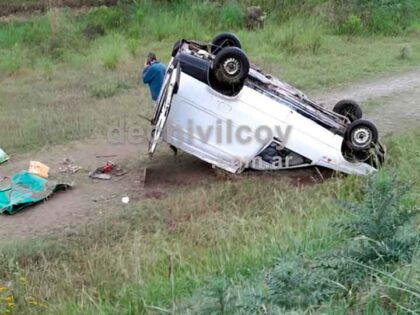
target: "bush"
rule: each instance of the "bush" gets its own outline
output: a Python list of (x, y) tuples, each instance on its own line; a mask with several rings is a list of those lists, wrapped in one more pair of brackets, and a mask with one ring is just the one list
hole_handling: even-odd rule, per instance
[(411, 219), (419, 213), (419, 209), (413, 206), (413, 202), (406, 198), (409, 188), (407, 184), (399, 185), (394, 177), (381, 174), (369, 179), (362, 200), (358, 202), (348, 202), (342, 203), (349, 214), (349, 218), (336, 224), (340, 229), (349, 232), (349, 241), (341, 248), (318, 257), (304, 264), (299, 260), (286, 261), (282, 260), (271, 273), (267, 283), (271, 291), (272, 302), (288, 308), (300, 306), (318, 305), (329, 300), (334, 296), (345, 296), (353, 290), (361, 289), (364, 280), (369, 276), (377, 276), (395, 267), (395, 263), (411, 263), (420, 240), (418, 234), (414, 231), (410, 233), (402, 231), (410, 230), (409, 226)]
[[(236, 286), (228, 280), (213, 283), (200, 293), (201, 299), (193, 301), (194, 307), (189, 307), (189, 314), (213, 314), (217, 312), (221, 314), (283, 314), (290, 310), (306, 310), (320, 306), (336, 299), (354, 298), (365, 293), (366, 284), (377, 279), (380, 286), (384, 281), (381, 277), (396, 283), (386, 289), (397, 290), (397, 293), (389, 291), (392, 297), (387, 302), (395, 305), (386, 308), (416, 309), (420, 289), (396, 278), (394, 273), (398, 267), (398, 263), (406, 263), (408, 267), (413, 259), (420, 240), (412, 220), (420, 211), (415, 205), (415, 199), (409, 193), (410, 185), (398, 183), (396, 177), (380, 174), (368, 179), (359, 201), (348, 201), (340, 203), (347, 211), (347, 217), (336, 223), (337, 234), (346, 237), (340, 248), (333, 248), (320, 255), (305, 258), (303, 253), (280, 258), (274, 267), (264, 272), (263, 277), (256, 278), (240, 286)], [(383, 290), (379, 295), (384, 296)]]
[[(101, 7), (91, 10), (86, 17), (87, 24), (85, 30), (92, 30), (89, 32), (94, 32), (97, 34), (104, 34), (108, 31), (119, 28), (127, 23), (127, 16), (123, 9), (119, 7), (109, 8), (105, 6), (101, 6)], [(136, 11), (136, 19), (138, 18)]]
[(330, 270), (321, 268), (313, 268), (310, 262), (305, 263), (302, 258), (296, 258), (293, 260), (280, 260), (277, 265), (272, 271), (269, 278), (266, 279), (270, 294), (270, 301), (273, 303), (289, 309), (299, 307), (305, 308), (311, 305), (318, 305), (323, 302), (330, 299), (334, 294), (347, 292), (346, 290), (329, 280), (337, 277)]
[(345, 208), (350, 212), (350, 218), (340, 223), (340, 227), (350, 232), (350, 236), (356, 238), (349, 248), (353, 259), (363, 263), (380, 267), (392, 262), (406, 262), (410, 263), (414, 253), (414, 248), (419, 240), (417, 235), (401, 235), (402, 230), (419, 211), (410, 200), (405, 198), (410, 189), (408, 184), (398, 184), (396, 178), (384, 174), (380, 174), (372, 178), (368, 183), (363, 200), (358, 203), (346, 203)]
[(361, 18), (354, 14), (350, 14), (344, 22), (340, 27), (340, 32), (344, 34), (352, 35), (352, 36), (360, 34), (362, 29), (362, 23)]
[(387, 35), (395, 35), (403, 33), (419, 20), (420, 16), (420, 2), (417, 0), (407, 0), (403, 1), (393, 0), (373, 0), (369, 1), (355, 0), (348, 1), (343, 3), (341, 0), (336, 0), (335, 13), (336, 17), (347, 16), (346, 20), (337, 19), (339, 22), (339, 32), (354, 35), (364, 27), (371, 33)]
[(134, 19), (135, 23), (139, 26), (141, 25), (143, 21), (145, 16), (145, 12), (143, 8), (140, 7), (136, 7), (134, 13)]

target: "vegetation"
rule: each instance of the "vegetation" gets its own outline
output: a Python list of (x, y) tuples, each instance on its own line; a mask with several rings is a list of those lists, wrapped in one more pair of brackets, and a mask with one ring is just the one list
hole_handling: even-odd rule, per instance
[[(114, 209), (96, 223), (83, 228), (81, 232), (59, 240), (51, 239), (3, 245), (1, 252), (0, 273), (2, 286), (13, 296), (15, 313), (78, 314), (132, 314), (170, 312), (185, 314), (274, 314), (281, 312), (309, 310), (313, 313), (331, 313), (414, 314), (418, 307), (420, 285), (418, 267), (418, 218), (419, 186), (417, 181), (420, 171), (418, 134), (388, 141), (389, 162), (381, 174), (369, 179), (351, 177), (334, 179), (318, 185), (299, 189), (288, 184), (287, 179), (252, 178), (229, 182), (208, 184), (188, 191), (182, 189), (164, 199), (136, 202), (121, 211)], [(412, 181), (409, 191), (405, 183)], [(398, 177), (387, 175), (397, 173)]]
[[(168, 2), (138, 1), (125, 3), (116, 7), (99, 7), (76, 13), (68, 9), (52, 9), (46, 13), (0, 23), (0, 101), (0, 125), (9, 127), (0, 129), (2, 144), (11, 153), (31, 150), (36, 147), (105, 134), (106, 126), (124, 118), (134, 124), (140, 102), (143, 112), (149, 111), (147, 90), (142, 86), (140, 90), (134, 89), (144, 57), (150, 51), (155, 51), (163, 61), (168, 60), (172, 45), (179, 37), (194, 38), (209, 41), (220, 31), (232, 30), (238, 34), (250, 59), (263, 69), (267, 69), (306, 91), (333, 86), (380, 73), (405, 69), (420, 64), (420, 42), (416, 32), (416, 1), (405, 16), (406, 27), (393, 29), (393, 37), (383, 37), (375, 34), (389, 34), (370, 27), (363, 2), (328, 5), (325, 1), (306, 1), (301, 5), (286, 1), (281, 5), (284, 10), (279, 10), (273, 1), (265, 1), (262, 6), (269, 14), (264, 30), (249, 32), (244, 27), (244, 12), (247, 2), (228, 1), (227, 5), (221, 6), (217, 2), (185, 1)], [(17, 124), (10, 125), (10, 117), (23, 112)], [(48, 117), (41, 122), (29, 114), (36, 109), (37, 117)], [(382, 4), (383, 10), (396, 12), (394, 7)], [(110, 81), (123, 82), (124, 93), (117, 93), (121, 86)], [(347, 12), (352, 12), (349, 19), (340, 20)], [(393, 15), (386, 15), (399, 26)], [(57, 132), (57, 125), (63, 130)]]
[[(383, 278), (391, 290), (381, 298), (392, 304), (382, 310), (393, 313), (398, 311), (417, 310), (420, 305), (418, 301), (420, 286), (411, 280), (401, 280), (392, 276), (396, 269), (395, 263), (402, 262), (411, 264), (418, 247), (420, 239), (418, 232), (411, 223), (420, 210), (402, 201), (407, 189), (406, 185), (398, 186), (397, 181), (384, 174), (368, 179), (362, 200), (345, 206), (347, 217), (337, 224), (351, 233), (347, 234), (337, 231), (339, 235), (343, 233), (348, 240), (339, 245), (338, 249), (328, 250), (323, 254), (312, 257), (305, 252), (298, 251), (279, 259), (274, 267), (265, 271), (264, 278), (252, 283), (243, 288), (231, 285), (227, 279), (223, 283), (223, 287), (216, 286), (205, 292), (203, 297), (194, 299), (193, 313), (211, 313), (209, 309), (218, 310), (218, 313), (247, 314), (267, 313), (274, 314), (298, 307), (306, 309), (321, 305), (329, 300), (332, 304), (328, 306), (334, 309), (336, 301), (351, 299), (366, 288), (365, 279), (369, 278), (370, 285), (377, 285), (375, 278)], [(250, 288), (257, 288), (251, 294)], [(206, 303), (196, 303), (201, 299)], [(416, 268), (412, 265), (409, 269)], [(392, 287), (388, 282), (393, 283)]]
[[(337, 177), (322, 184), (299, 188), (290, 184), (286, 178), (253, 177), (204, 185), (171, 193), (166, 198), (132, 202), (123, 208), (113, 207), (97, 222), (83, 228), (76, 234), (26, 241), (2, 243), (0, 254), (0, 314), (132, 314), (155, 313), (193, 314), (270, 314), (287, 313), (358, 314), (416, 314), (420, 307), (418, 195), (420, 170), (419, 132), (386, 140), (389, 159), (384, 170), (374, 178)], [(250, 59), (258, 65), (307, 90), (329, 87), (380, 73), (405, 69), (420, 64), (420, 1), (367, 1), (355, 0), (261, 1), (268, 18), (265, 29), (251, 32), (244, 29), (244, 8), (255, 1), (178, 1), (124, 1), (117, 7), (100, 7), (77, 13), (67, 9), (52, 9), (46, 13), (0, 23), (0, 136), (2, 148), (12, 153), (30, 151), (42, 146), (104, 134), (107, 127), (123, 119), (129, 124), (137, 123), (138, 111), (151, 112), (148, 90), (135, 88), (143, 57), (150, 51), (155, 51), (166, 61), (174, 41), (181, 37), (209, 40), (219, 31), (232, 30), (238, 34)]]

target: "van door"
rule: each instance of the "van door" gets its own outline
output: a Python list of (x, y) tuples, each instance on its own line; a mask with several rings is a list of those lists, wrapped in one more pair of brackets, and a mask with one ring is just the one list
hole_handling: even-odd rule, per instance
[(171, 63), (166, 73), (160, 95), (158, 99), (154, 115), (151, 122), (153, 127), (151, 139), (149, 143), (149, 155), (152, 156), (156, 148), (161, 135), (165, 125), (170, 109), (173, 95), (177, 93), (179, 86), (180, 80), (181, 68), (179, 62), (175, 61), (176, 62)]

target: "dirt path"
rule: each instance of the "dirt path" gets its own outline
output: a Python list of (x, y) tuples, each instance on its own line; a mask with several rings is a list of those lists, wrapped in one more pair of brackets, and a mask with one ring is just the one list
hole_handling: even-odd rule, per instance
[[(63, 146), (58, 146), (35, 153), (13, 156), (11, 160), (0, 167), (0, 178), (27, 168), (30, 160), (40, 160), (52, 168), (52, 176), (68, 182), (74, 182), (74, 189), (59, 193), (48, 200), (13, 216), (0, 216), (0, 236), (17, 237), (29, 237), (50, 233), (54, 230), (69, 231), (107, 211), (111, 211), (117, 206), (123, 206), (121, 198), (128, 195), (132, 200), (144, 198), (160, 198), (171, 190), (181, 186), (189, 186), (216, 180), (224, 180), (206, 164), (186, 154), (181, 154), (176, 158), (172, 156), (165, 146), (161, 146), (159, 155), (152, 162), (146, 159), (146, 143), (135, 145), (128, 144), (117, 146), (101, 141), (91, 141), (83, 143), (74, 143)], [(315, 96), (314, 98), (331, 106), (340, 99), (349, 98), (357, 100), (365, 110), (365, 117), (374, 121), (382, 134), (392, 132), (398, 132), (411, 128), (418, 128), (420, 124), (420, 69), (381, 78), (374, 81), (358, 83), (347, 88), (329, 91)], [(87, 172), (111, 159), (124, 167), (129, 173), (121, 177), (115, 177), (110, 181), (99, 181), (88, 178)], [(289, 176), (293, 185), (314, 181), (320, 178), (313, 168), (296, 172), (280, 172), (279, 176)], [(69, 156), (84, 169), (75, 174), (66, 176), (58, 172), (62, 160)], [(148, 166), (148, 181), (145, 189), (142, 182), (143, 169)], [(97, 158), (98, 155), (117, 155), (109, 158)]]
[(315, 99), (332, 107), (335, 103), (341, 99), (351, 99), (355, 100), (361, 104), (365, 114), (365, 118), (373, 120), (382, 134), (389, 133), (399, 133), (410, 128), (418, 128), (420, 124), (420, 69), (416, 69), (408, 72), (394, 74), (381, 78), (377, 80), (361, 82), (343, 89), (332, 90), (315, 96)]
[[(127, 169), (132, 168), (131, 164), (126, 162), (129, 157), (133, 164), (142, 158), (144, 145), (111, 145), (102, 140), (96, 141), (91, 140), (85, 143), (74, 143), (64, 146), (56, 146), (52, 148), (17, 156), (12, 156), (10, 161), (0, 166), (0, 178), (28, 168), (30, 160), (41, 161), (51, 167), (50, 178), (73, 184), (72, 189), (52, 196), (49, 200), (27, 209), (13, 216), (0, 215), (0, 236), (17, 237), (37, 235), (52, 232), (50, 230), (71, 229), (79, 224), (84, 223), (107, 209), (108, 205), (116, 202), (120, 203), (123, 196), (136, 195), (132, 192), (140, 188), (140, 179), (132, 172), (120, 177), (115, 177), (109, 181), (92, 180), (88, 176), (88, 172), (104, 164), (109, 160), (122, 165), (127, 165)], [(83, 168), (75, 174), (64, 174), (59, 172), (64, 158), (70, 158), (78, 165)], [(103, 157), (97, 158), (97, 156), (113, 156), (111, 157)]]

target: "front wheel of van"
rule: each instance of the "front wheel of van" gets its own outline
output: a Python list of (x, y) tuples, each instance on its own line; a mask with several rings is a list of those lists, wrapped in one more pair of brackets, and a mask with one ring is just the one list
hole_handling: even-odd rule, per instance
[(235, 47), (229, 47), (223, 49), (217, 54), (212, 67), (214, 73), (216, 77), (221, 83), (230, 84), (236, 84), (240, 83), (244, 81), (248, 75), (249, 70), (250, 66), (249, 61), (247, 57), (244, 52), (240, 49)]
[(223, 49), (217, 54), (213, 63), (209, 70), (209, 80), (212, 87), (223, 94), (231, 96), (237, 94), (243, 87), (245, 80), (248, 76), (250, 65), (248, 58), (242, 50), (236, 47), (228, 47)]

